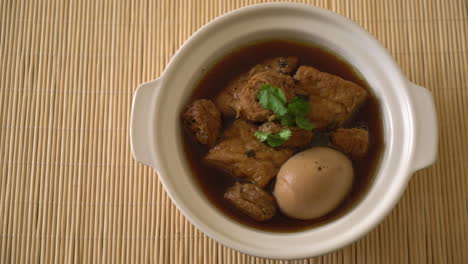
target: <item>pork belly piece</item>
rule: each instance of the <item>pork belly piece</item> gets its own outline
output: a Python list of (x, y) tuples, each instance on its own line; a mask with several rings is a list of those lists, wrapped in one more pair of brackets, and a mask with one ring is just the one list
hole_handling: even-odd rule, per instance
[(220, 134), (222, 125), (221, 122), (221, 114), (212, 101), (205, 99), (200, 99), (202, 100), (197, 100), (191, 103), (182, 114), (182, 118), (187, 129), (193, 133), (198, 141), (202, 144), (214, 145)]
[(295, 70), (297, 68), (299, 59), (296, 57), (290, 56), (286, 56), (288, 57), (277, 57), (265, 60), (260, 65), (264, 67), (264, 69), (269, 71), (278, 72), (285, 74), (292, 74)]
[(251, 77), (258, 73), (265, 72), (269, 72), (285, 74), (292, 74), (297, 67), (298, 63), (298, 58), (289, 56), (290, 57), (278, 57), (267, 59), (256, 65), (249, 70), (233, 80), (217, 95), (214, 101), (216, 105), (223, 115), (228, 116), (236, 116), (236, 106), (239, 100), (237, 95), (241, 89), (247, 82)]
[(354, 159), (358, 159), (362, 158), (367, 154), (369, 147), (369, 137), (367, 129), (357, 128), (340, 128), (330, 134), (330, 139), (333, 144), (341, 151), (346, 154), (350, 155), (350, 157)]
[(356, 110), (364, 103), (368, 96), (368, 92), (362, 87), (352, 82), (345, 80), (338, 76), (323, 72), (309, 66), (300, 66), (294, 76), (296, 83), (296, 93), (302, 95), (313, 97), (311, 100), (311, 108), (314, 102), (319, 104), (313, 110), (317, 111), (319, 107), (325, 108), (318, 114), (311, 111), (310, 119), (317, 124), (319, 128), (323, 128), (334, 123), (339, 126), (349, 119)]
[(235, 185), (229, 188), (226, 192), (224, 196), (227, 200), (242, 212), (257, 221), (266, 221), (272, 218), (276, 213), (277, 208), (275, 198), (271, 194), (259, 187), (255, 184), (249, 183), (236, 183)]
[(226, 129), (223, 137), (218, 144), (211, 148), (209, 152), (204, 159), (209, 163), (229, 172), (236, 177), (245, 178), (254, 182), (261, 187), (266, 186), (270, 180), (276, 176), (280, 167), (294, 152), (290, 149), (284, 148), (278, 149), (272, 148), (259, 141), (254, 134), (257, 130), (256, 126), (242, 119), (237, 119), (230, 127)]
[(348, 114), (343, 106), (337, 103), (330, 100), (319, 97), (314, 95), (309, 96), (310, 107), (309, 118), (317, 127), (317, 128), (324, 129), (330, 126), (337, 126), (341, 125), (349, 118), (349, 114)]
[(239, 99), (235, 107), (238, 116), (245, 118), (245, 119), (257, 122), (262, 121), (266, 121), (273, 115), (273, 111), (263, 108), (259, 103), (257, 97), (258, 92), (264, 84), (270, 84), (271, 86), (280, 88), (285, 93), (287, 101), (289, 101), (295, 96), (294, 91), (294, 80), (291, 76), (282, 74), (278, 72), (263, 72), (252, 76), (248, 82), (242, 87), (238, 94)]

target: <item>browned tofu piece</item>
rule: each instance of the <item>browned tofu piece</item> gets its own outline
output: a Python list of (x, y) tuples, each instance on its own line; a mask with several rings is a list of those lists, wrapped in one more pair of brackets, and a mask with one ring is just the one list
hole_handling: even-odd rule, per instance
[(182, 114), (183, 121), (187, 129), (194, 133), (196, 138), (199, 142), (203, 144), (207, 144), (211, 146), (215, 144), (220, 134), (222, 125), (221, 122), (221, 114), (212, 101), (204, 99), (200, 99), (202, 100), (197, 100), (191, 103)]
[(330, 125), (341, 125), (349, 118), (349, 114), (342, 105), (334, 102), (314, 95), (309, 96), (310, 107), (309, 118), (317, 127), (321, 129), (326, 128)]
[(369, 146), (369, 137), (367, 129), (355, 128), (340, 128), (335, 131), (331, 133), (330, 138), (332, 143), (341, 151), (349, 155), (354, 159), (358, 159), (362, 158), (367, 154)]
[(294, 96), (294, 80), (291, 76), (276, 72), (261, 72), (263, 73), (258, 73), (251, 77), (247, 83), (242, 87), (238, 94), (239, 99), (236, 106), (237, 115), (246, 119), (257, 122), (267, 121), (270, 116), (273, 115), (273, 112), (262, 107), (258, 102), (257, 95), (261, 87), (265, 84), (269, 84), (282, 90), (285, 94), (288, 101), (290, 101)]
[(262, 65), (266, 70), (275, 72), (279, 72), (285, 74), (292, 74), (297, 67), (299, 59), (296, 57), (289, 56), (287, 57), (278, 57), (270, 59), (264, 61), (259, 65)]
[(291, 127), (283, 126), (277, 123), (268, 121), (264, 123), (260, 126), (258, 130), (262, 132), (270, 132), (275, 134), (279, 133), (282, 129), (289, 129), (292, 133), (290, 138), (281, 145), (281, 147), (293, 148), (297, 148), (304, 147), (310, 144), (312, 140), (314, 135), (312, 131), (305, 130), (301, 128), (297, 127)]
[[(328, 126), (333, 122), (335, 122), (340, 125), (352, 116), (352, 115), (364, 102), (367, 99), (368, 93), (364, 88), (352, 82), (345, 80), (338, 76), (323, 72), (309, 66), (300, 66), (297, 71), (294, 77), (296, 81), (296, 93), (302, 95), (315, 96), (315, 101), (324, 100), (331, 102), (331, 105), (322, 101), (319, 104), (329, 109), (333, 107), (333, 111), (327, 115), (328, 111), (323, 110), (320, 115), (312, 113), (311, 119), (321, 128)], [(339, 109), (338, 104), (343, 109)]]
[(209, 152), (205, 157), (206, 161), (226, 171), (237, 177), (246, 178), (256, 183), (261, 187), (266, 186), (270, 180), (276, 176), (280, 167), (294, 152), (290, 149), (285, 148), (277, 149), (272, 148), (258, 141), (254, 134), (257, 130), (256, 126), (242, 119), (237, 119), (230, 127), (225, 130), (223, 138), (218, 144), (211, 148)]
[(242, 212), (257, 221), (266, 221), (272, 218), (276, 213), (277, 206), (274, 197), (269, 193), (262, 189), (256, 185), (251, 183), (237, 183), (228, 189), (225, 194), (224, 197), (237, 208)]
[(244, 86), (251, 77), (258, 73), (265, 72), (271, 72), (285, 74), (290, 74), (297, 68), (298, 62), (298, 57), (277, 57), (275, 58), (267, 59), (251, 68), (249, 71), (242, 74), (230, 82), (227, 87), (222, 90), (217, 96), (214, 101), (216, 105), (223, 115), (228, 116), (236, 116), (236, 106), (239, 100), (238, 94), (243, 86)]
[(243, 80), (239, 79), (239, 80), (232, 81), (230, 84), (215, 97), (214, 102), (222, 114), (227, 117), (231, 117), (236, 115), (236, 112), (233, 106), (235, 101), (234, 96), (238, 91), (243, 84), (245, 84)]
[(239, 77), (231, 81), (226, 88), (225, 88), (215, 97), (214, 101), (216, 105), (223, 115), (228, 116), (226, 117), (231, 117), (236, 115), (236, 106), (238, 102), (238, 94), (241, 89), (247, 82), (251, 77), (257, 73), (266, 71), (265, 70), (262, 64), (258, 64), (249, 71), (240, 75)]

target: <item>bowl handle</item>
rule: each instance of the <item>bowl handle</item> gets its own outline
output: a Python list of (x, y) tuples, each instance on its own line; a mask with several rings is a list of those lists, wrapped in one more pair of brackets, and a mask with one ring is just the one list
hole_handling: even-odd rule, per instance
[(130, 134), (131, 148), (134, 159), (139, 162), (149, 166), (155, 168), (154, 160), (155, 160), (153, 148), (155, 136), (154, 133), (154, 118), (156, 97), (159, 91), (160, 85), (160, 78), (152, 81), (141, 84), (138, 86), (133, 98), (130, 126)]
[(433, 164), (436, 160), (438, 144), (438, 131), (436, 110), (433, 96), (429, 90), (425, 88), (410, 82), (410, 91), (413, 98), (415, 109), (415, 128), (416, 126), (415, 135), (415, 149), (413, 165), (412, 166), (414, 171), (420, 170)]

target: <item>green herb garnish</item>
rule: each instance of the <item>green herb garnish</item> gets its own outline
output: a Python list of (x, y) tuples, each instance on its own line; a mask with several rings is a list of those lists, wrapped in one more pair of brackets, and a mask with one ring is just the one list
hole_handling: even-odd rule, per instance
[(296, 120), (295, 120), (297, 125), (302, 128), (306, 130), (311, 130), (315, 129), (316, 125), (311, 122), (310, 121), (307, 117), (303, 116), (296, 116)]
[(294, 126), (295, 124), (295, 120), (294, 116), (288, 113), (289, 114), (284, 115), (280, 117), (280, 122), (282, 126)]
[(306, 99), (296, 96), (290, 102), (287, 107), (288, 109), (288, 113), (289, 113), (295, 116), (305, 116), (309, 114), (310, 110), (310, 104)]
[(259, 141), (263, 142), (267, 141), (265, 142), (272, 147), (277, 147), (281, 145), (291, 137), (292, 133), (289, 129), (284, 129), (279, 132), (280, 133), (274, 134), (270, 132), (263, 132), (259, 131), (255, 132), (255, 135)]
[(273, 87), (268, 84), (264, 84), (260, 89), (257, 95), (257, 99), (259, 100), (259, 104), (264, 108), (272, 111), (278, 116), (282, 116), (286, 114), (288, 110), (286, 106), (286, 96), (281, 89), (277, 87)]
[(310, 104), (306, 99), (297, 96), (291, 100), (287, 107), (288, 109), (288, 113), (295, 116), (295, 123), (300, 127), (306, 130), (311, 130), (315, 128), (315, 125), (312, 123), (310, 121), (307, 117), (310, 111)]
[[(306, 98), (295, 96), (288, 104), (287, 102), (285, 93), (279, 88), (271, 86), (270, 84), (263, 84), (257, 95), (258, 103), (264, 108), (270, 110), (278, 117), (282, 126), (292, 126), (296, 125), (306, 130), (311, 130), (315, 128), (315, 126), (307, 117), (310, 111), (310, 104)], [(270, 146), (275, 147), (279, 146), (285, 142), (291, 136), (292, 132), (288, 129), (284, 129), (277, 134), (273, 134), (270, 132), (264, 132), (256, 131), (255, 136), (262, 142), (267, 142)]]
[(263, 142), (267, 140), (268, 138), (272, 133), (270, 132), (265, 132), (257, 131), (256, 130), (255, 135), (259, 141)]
[(281, 125), (286, 126), (292, 126), (297, 124), (300, 127), (307, 130), (311, 130), (315, 128), (315, 126), (307, 117), (310, 111), (310, 104), (305, 98), (297, 96), (292, 99), (287, 105), (286, 100), (286, 95), (280, 88), (271, 86), (270, 84), (264, 84), (260, 89), (257, 95), (257, 99), (259, 100), (259, 104), (264, 108), (272, 111), (280, 118)]

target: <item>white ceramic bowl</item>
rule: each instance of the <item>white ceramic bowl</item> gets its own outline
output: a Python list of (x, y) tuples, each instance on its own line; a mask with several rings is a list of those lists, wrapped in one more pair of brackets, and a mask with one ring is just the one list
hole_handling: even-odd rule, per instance
[[(256, 256), (285, 259), (315, 256), (340, 248), (366, 234), (384, 218), (394, 206), (402, 194), (412, 173), (430, 165), (435, 161), (437, 149), (437, 124), (435, 108), (432, 96), (429, 91), (408, 81), (387, 51), (369, 34), (359, 26), (343, 17), (329, 11), (312, 6), (286, 3), (271, 3), (245, 7), (223, 15), (204, 26), (188, 39), (171, 60), (163, 74), (157, 79), (139, 86), (134, 96), (131, 121), (131, 143), (134, 159), (154, 168), (171, 199), (182, 213), (198, 228), (210, 237), (231, 248)], [(381, 102), (384, 124), (385, 151), (375, 181), (364, 199), (350, 212), (333, 222), (313, 229), (291, 233), (278, 233), (256, 230), (238, 223), (225, 216), (208, 201), (197, 187), (182, 151), (181, 140), (180, 113), (194, 86), (203, 75), (205, 69), (231, 51), (248, 43), (272, 38), (293, 40), (323, 46), (342, 57), (354, 66), (366, 80)]]

